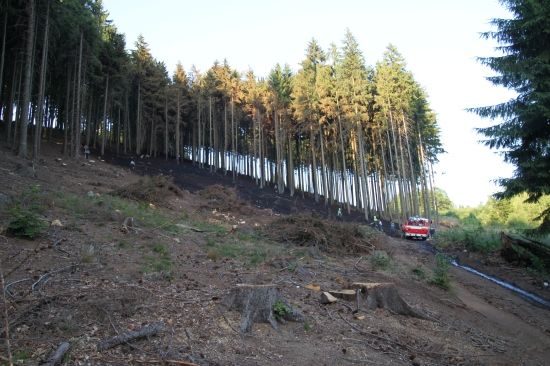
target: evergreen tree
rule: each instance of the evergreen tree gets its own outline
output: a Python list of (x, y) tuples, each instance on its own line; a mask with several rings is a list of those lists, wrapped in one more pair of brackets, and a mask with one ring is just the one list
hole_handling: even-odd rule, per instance
[[(490, 127), (477, 129), (487, 138), (484, 143), (491, 148), (502, 149), (505, 161), (514, 165), (516, 169), (512, 178), (499, 179), (499, 183), (504, 187), (504, 191), (496, 195), (497, 198), (511, 197), (524, 191), (528, 193), (528, 202), (536, 202), (542, 195), (550, 193), (550, 59), (548, 55), (550, 48), (550, 2), (541, 0), (501, 0), (501, 2), (513, 15), (513, 19), (493, 19), (492, 23), (498, 30), (482, 33), (483, 38), (496, 40), (502, 45), (498, 48), (503, 54), (495, 57), (481, 58), (480, 61), (498, 74), (488, 78), (493, 84), (511, 89), (517, 92), (517, 96), (509, 101), (493, 106), (474, 108), (470, 110), (481, 116), (493, 119), (502, 119), (502, 122)], [(545, 210), (546, 219), (550, 224), (550, 207)]]

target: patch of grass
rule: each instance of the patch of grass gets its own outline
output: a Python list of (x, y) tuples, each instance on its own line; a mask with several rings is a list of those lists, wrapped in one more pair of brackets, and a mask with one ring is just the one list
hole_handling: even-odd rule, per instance
[(168, 250), (162, 243), (158, 243), (154, 245), (152, 249), (153, 251), (161, 256), (167, 256), (168, 254)]
[(81, 262), (87, 264), (91, 263), (94, 261), (96, 257), (95, 248), (93, 245), (90, 245), (81, 255)]
[(133, 201), (119, 197), (110, 195), (92, 196), (84, 195), (58, 194), (56, 201), (57, 205), (66, 210), (70, 215), (77, 219), (83, 219), (92, 221), (98, 224), (104, 222), (106, 217), (110, 220), (115, 212), (119, 212), (121, 217), (133, 217), (138, 227), (161, 229), (166, 232), (175, 235), (182, 233), (183, 229), (177, 226), (178, 218), (169, 217), (160, 211), (146, 203)]
[(263, 234), (260, 232), (256, 230), (250, 229), (251, 230), (242, 231), (244, 232), (239, 231), (237, 236), (239, 240), (244, 241), (255, 242), (260, 240), (263, 238)]
[(205, 221), (196, 221), (191, 224), (191, 226), (206, 233), (215, 234), (219, 235), (228, 233), (227, 232), (227, 230), (224, 226), (207, 222)]
[(172, 271), (173, 263), (170, 257), (144, 256), (145, 262), (143, 269), (143, 273), (162, 273), (166, 275), (170, 276)]
[(304, 322), (304, 331), (307, 332), (311, 331), (313, 327), (312, 326), (310, 322), (306, 320)]
[[(32, 354), (31, 350), (30, 350), (26, 348), (21, 348), (13, 351), (12, 355), (13, 363), (16, 365), (22, 364), (26, 364), (31, 358)], [(0, 363), (0, 365), (5, 366), (3, 365), (8, 366), (8, 361)]]
[(169, 278), (172, 276), (173, 262), (169, 252), (167, 248), (164, 244), (160, 243), (155, 243), (151, 249), (154, 255), (148, 255), (144, 256), (144, 262), (142, 270), (144, 274), (155, 273), (160, 273)]
[(472, 252), (489, 253), (501, 249), (501, 242), (498, 230), (494, 230), (490, 228), (484, 228), (478, 225), (472, 225), (470, 226), (456, 227), (445, 230), (441, 230), (437, 234), (435, 242), (436, 246), (443, 248), (467, 249)]
[(413, 274), (417, 277), (422, 280), (425, 280), (427, 276), (425, 271), (424, 271), (423, 267), (419, 266), (418, 266), (411, 269), (412, 274)]
[(273, 245), (264, 241), (252, 242), (246, 241), (242, 241), (237, 238), (233, 237), (223, 239), (215, 236), (209, 236), (206, 241), (207, 253), (208, 258), (215, 261), (224, 258), (240, 259), (250, 266), (257, 266), (265, 262), (270, 258), (279, 254), (282, 250), (281, 246)]
[(390, 257), (388, 255), (385, 251), (379, 250), (375, 250), (371, 256), (370, 257), (371, 264), (377, 269), (381, 269), (384, 270), (389, 268), (391, 261)]
[(285, 304), (280, 300), (277, 300), (273, 305), (272, 307), (273, 313), (276, 319), (278, 320), (282, 319), (286, 316), (291, 314), (291, 309)]
[(32, 239), (36, 238), (44, 232), (48, 225), (39, 215), (44, 211), (43, 195), (38, 185), (33, 185), (27, 189), (15, 199), (13, 203), (9, 206), (7, 211), (10, 218), (7, 228), (7, 233), (14, 236)]
[(120, 249), (125, 249), (130, 247), (130, 243), (127, 241), (122, 239), (118, 241), (117, 246)]
[(448, 257), (443, 254), (439, 253), (435, 255), (436, 263), (436, 268), (434, 269), (432, 278), (430, 279), (430, 283), (439, 287), (445, 290), (449, 290), (451, 286), (450, 285), (450, 281), (448, 273), (450, 266), (450, 262)]

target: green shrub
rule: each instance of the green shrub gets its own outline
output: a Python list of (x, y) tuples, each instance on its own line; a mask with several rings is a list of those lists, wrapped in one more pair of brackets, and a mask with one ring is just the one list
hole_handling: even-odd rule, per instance
[(172, 271), (174, 263), (170, 255), (168, 250), (164, 244), (160, 243), (156, 243), (151, 249), (154, 255), (144, 257), (145, 261), (142, 272), (147, 273), (162, 273), (165, 277), (170, 278), (172, 277)]
[(285, 304), (280, 300), (277, 300), (273, 305), (272, 309), (275, 317), (278, 320), (282, 319), (286, 316), (291, 314), (291, 309)]
[(387, 269), (389, 267), (390, 263), (390, 258), (386, 252), (381, 250), (375, 250), (372, 255), (371, 254), (370, 260), (372, 264), (375, 268), (383, 269)]
[(15, 199), (15, 202), (7, 209), (10, 220), (7, 227), (8, 234), (19, 237), (27, 237), (25, 238), (33, 239), (40, 235), (47, 227), (46, 223), (40, 216), (44, 209), (43, 204), (43, 198), (38, 185), (30, 187)]
[(426, 278), (426, 274), (424, 270), (421, 266), (419, 266), (412, 269), (411, 272), (420, 279), (423, 280)]
[(443, 254), (439, 253), (435, 255), (436, 263), (436, 267), (433, 272), (433, 275), (430, 281), (430, 283), (439, 287), (445, 290), (450, 290), (450, 281), (448, 273), (450, 267), (450, 263), (449, 259)]
[(243, 241), (236, 237), (226, 237), (222, 239), (215, 233), (211, 232), (206, 239), (207, 257), (208, 258), (214, 261), (224, 258), (240, 259), (245, 262), (246, 265), (254, 267), (266, 262), (270, 258), (280, 254), (284, 249), (279, 245), (275, 245), (266, 241)]
[(152, 249), (153, 251), (154, 252), (162, 256), (167, 256), (168, 254), (168, 250), (163, 244), (159, 243), (158, 243), (154, 245)]
[(501, 243), (499, 231), (492, 228), (487, 229), (480, 226), (466, 226), (462, 227), (457, 227), (439, 231), (435, 241), (436, 246), (443, 248), (465, 248), (474, 252), (488, 253), (497, 250), (501, 248)]

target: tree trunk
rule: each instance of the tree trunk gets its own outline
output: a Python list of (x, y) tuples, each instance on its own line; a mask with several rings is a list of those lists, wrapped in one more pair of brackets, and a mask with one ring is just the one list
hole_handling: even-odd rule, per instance
[(129, 119), (129, 100), (128, 95), (129, 94), (125, 93), (125, 112), (124, 117), (125, 115), (124, 122), (124, 140), (123, 151), (126, 156), (128, 150), (131, 150), (131, 135)]
[(232, 94), (231, 99), (231, 115), (232, 137), (232, 170), (233, 182), (237, 181), (236, 180), (237, 174), (237, 168), (235, 159), (237, 159), (237, 130), (235, 122), (234, 100), (234, 96)]
[(28, 22), (25, 61), (25, 73), (23, 85), (23, 95), (22, 102), (20, 106), (22, 110), (20, 128), (18, 157), (27, 158), (27, 130), (29, 122), (29, 115), (31, 94), (33, 53), (33, 44), (35, 28), (35, 0), (28, 0), (26, 10), (28, 17)]
[(341, 116), (338, 114), (338, 124), (339, 128), (340, 142), (342, 162), (342, 181), (343, 199), (347, 207), (348, 214), (350, 212), (350, 208), (348, 194), (349, 194), (348, 189), (347, 169), (345, 159), (345, 151), (342, 126), (341, 120)]
[(209, 97), (209, 143), (207, 157), (207, 163), (210, 167), (210, 171), (212, 174), (213, 170), (213, 164), (210, 163), (210, 158), (212, 150), (213, 143), (212, 138), (212, 97)]
[(116, 143), (116, 154), (117, 158), (119, 156), (120, 148), (121, 127), (121, 108), (119, 103), (117, 107), (118, 108), (117, 123)]
[(165, 121), (165, 160), (168, 160), (168, 146), (169, 142), (168, 125), (168, 93), (166, 89), (165, 94), (165, 109), (164, 113)]
[(288, 176), (287, 183), (289, 187), (290, 192), (290, 196), (293, 197), (295, 192), (295, 187), (294, 166), (292, 150), (291, 136), (289, 132), (287, 135), (288, 139), (288, 165), (287, 170)]
[(139, 80), (138, 83), (137, 105), (137, 111), (136, 116), (137, 114), (136, 129), (136, 149), (135, 151), (137, 155), (140, 155), (141, 151), (141, 123), (142, 125), (141, 116), (142, 118), (141, 109), (141, 80)]
[(408, 134), (407, 125), (403, 110), (402, 112), (402, 120), (404, 131), (404, 135), (405, 137), (408, 156), (408, 159), (410, 174), (412, 193), (413, 206), (414, 215), (419, 215), (419, 204), (418, 200), (417, 183), (416, 185), (417, 180), (414, 171)]
[(311, 162), (311, 168), (312, 176), (311, 174), (313, 190), (315, 202), (319, 201), (318, 189), (317, 184), (317, 164), (315, 146), (315, 135), (313, 129), (314, 128), (310, 128), (310, 148), (312, 161)]
[[(0, 98), (2, 98), (4, 68), (5, 60), (6, 36), (7, 30), (8, 13), (7, 8), (4, 15), (3, 27), (2, 48), (0, 59)], [(15, 62), (14, 64), (14, 70), (15, 68)], [(4, 104), (0, 102), (0, 105)], [(11, 123), (11, 121), (8, 122)]]
[(369, 221), (369, 214), (370, 212), (369, 207), (369, 203), (368, 184), (366, 171), (365, 166), (365, 160), (364, 147), (365, 143), (364, 140), (363, 131), (360, 124), (358, 122), (357, 126), (357, 130), (359, 146), (359, 151), (361, 178), (361, 187), (363, 203), (363, 208), (365, 220)]
[(68, 138), (70, 122), (69, 124), (70, 116), (70, 104), (71, 90), (72, 90), (71, 86), (71, 82), (72, 74), (70, 65), (69, 64), (67, 75), (67, 87), (65, 99), (65, 120), (63, 124), (64, 130), (64, 137), (63, 154), (66, 159), (69, 153), (69, 136)]
[(80, 106), (81, 102), (82, 68), (83, 46), (83, 31), (81, 30), (80, 34), (79, 57), (78, 63), (77, 84), (77, 89), (75, 97), (76, 99), (76, 105), (74, 137), (73, 156), (76, 159), (78, 159), (80, 155), (80, 138), (81, 132), (80, 128), (81, 122), (81, 113)]
[(176, 158), (177, 164), (179, 164), (181, 159), (180, 150), (181, 143), (180, 140), (181, 139), (180, 134), (180, 123), (181, 117), (180, 115), (181, 111), (180, 96), (180, 92), (179, 88), (176, 89), (177, 95), (177, 108), (176, 113), (175, 134), (175, 148)]
[(49, 31), (49, 19), (50, 7), (48, 1), (47, 5), (46, 19), (42, 51), (42, 55), (39, 86), (39, 92), (37, 110), (38, 111), (36, 120), (35, 129), (34, 141), (33, 148), (33, 156), (36, 160), (39, 154), (41, 134), (42, 123), (44, 112), (44, 101), (45, 87), (47, 68), (48, 49), (49, 41), (48, 37)]
[(10, 94), (8, 101), (7, 122), (8, 122), (7, 126), (7, 130), (6, 139), (8, 146), (11, 147), (12, 145), (12, 132), (13, 116), (15, 96), (16, 95), (17, 79), (19, 79), (18, 72), (19, 67), (17, 67), (17, 63), (14, 63)]
[(109, 74), (106, 75), (106, 80), (104, 98), (103, 112), (102, 123), (103, 121), (102, 128), (102, 133), (101, 152), (101, 156), (103, 157), (105, 153), (105, 143), (107, 132), (107, 106), (109, 87)]

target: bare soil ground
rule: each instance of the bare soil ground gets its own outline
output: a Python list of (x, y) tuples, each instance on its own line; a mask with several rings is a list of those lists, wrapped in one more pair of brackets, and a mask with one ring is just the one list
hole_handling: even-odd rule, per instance
[[(253, 183), (240, 177), (235, 185), (229, 176), (196, 169), (188, 163), (178, 165), (160, 160), (138, 160), (136, 171), (129, 170), (128, 159), (81, 161), (66, 160), (58, 154), (59, 146), (45, 146), (44, 158), (32, 168), (4, 148), (0, 150), (0, 193), (14, 200), (31, 185), (40, 185), (41, 218), (49, 225), (44, 234), (32, 241), (3, 235), (0, 240), (1, 270), (5, 278), (6, 302), (0, 309), (8, 314), (10, 350), (18, 364), (33, 365), (41, 361), (64, 340), (72, 344), (63, 362), (68, 365), (347, 365), (547, 365), (550, 358), (550, 312), (476, 276), (454, 268), (450, 270), (451, 290), (444, 290), (429, 283), (435, 264), (433, 255), (415, 242), (389, 238), (356, 223), (338, 223), (329, 219), (329, 210), (307, 198), (276, 195), (270, 187), (260, 191)], [(268, 324), (256, 323), (248, 334), (239, 333), (240, 314), (226, 309), (222, 303), (233, 287), (239, 284), (275, 284), (286, 300), (304, 315), (305, 322), (287, 322), (274, 329)], [(356, 302), (342, 300), (326, 305), (319, 303), (320, 291), (348, 288), (351, 282), (393, 282), (404, 300), (424, 315), (425, 319), (397, 315), (383, 309), (356, 311)], [(101, 340), (160, 321), (165, 322), (165, 332), (103, 351), (96, 349)], [(519, 287), (533, 282), (528, 272), (520, 268), (498, 269), (502, 263), (471, 259), (488, 270), (492, 268), (503, 277), (510, 272)], [(6, 324), (1, 325), (0, 363), (8, 363)], [(5, 229), (9, 219), (5, 204), (0, 210), (0, 223)], [(143, 173), (170, 175), (174, 178), (144, 178)], [(390, 261), (380, 263), (375, 254), (384, 250)], [(549, 297), (548, 291), (531, 284), (542, 296)], [(350, 214), (346, 219), (360, 221), (361, 214)]]

